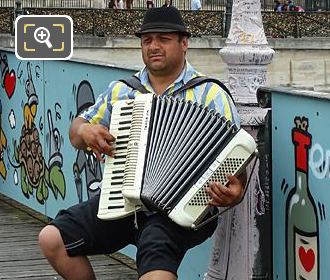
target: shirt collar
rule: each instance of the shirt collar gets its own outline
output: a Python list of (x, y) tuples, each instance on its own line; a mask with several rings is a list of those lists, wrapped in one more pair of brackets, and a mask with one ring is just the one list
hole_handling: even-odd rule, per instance
[[(170, 93), (176, 90), (185, 84), (191, 79), (197, 76), (198, 76), (202, 75), (195, 70), (193, 68), (187, 60), (186, 59), (185, 64), (185, 65), (183, 69), (175, 81), (167, 88), (166, 93)], [(144, 67), (141, 71), (136, 74), (136, 75), (140, 80), (142, 85), (144, 86), (150, 91), (154, 93), (154, 90), (153, 90), (148, 77), (148, 72), (146, 67)]]

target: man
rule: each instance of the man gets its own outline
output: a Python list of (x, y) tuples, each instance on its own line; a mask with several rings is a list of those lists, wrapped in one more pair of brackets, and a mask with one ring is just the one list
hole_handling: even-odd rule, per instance
[(126, 9), (131, 9), (132, 8), (133, 0), (126, 0)]
[[(140, 280), (177, 280), (177, 270), (187, 250), (201, 243), (212, 235), (217, 225), (216, 219), (197, 231), (186, 229), (177, 225), (164, 216), (153, 212), (137, 212), (137, 217), (132, 216), (114, 221), (102, 221), (96, 217), (98, 206), (99, 197), (95, 197), (87, 201), (60, 212), (58, 216), (42, 230), (39, 236), (39, 242), (44, 254), (56, 271), (66, 279), (96, 279), (86, 255), (110, 253), (117, 251), (129, 244), (134, 244), (137, 248), (136, 263)], [(136, 34), (141, 40), (142, 56), (146, 67), (136, 74), (147, 89), (158, 95), (167, 95), (179, 88), (195, 76), (200, 76), (185, 59), (190, 33), (186, 30), (179, 11), (173, 7), (162, 7), (147, 10), (141, 29)], [(114, 153), (113, 144), (116, 139), (107, 131), (111, 120), (111, 106), (116, 100), (133, 98), (140, 93), (121, 82), (115, 81), (110, 84), (106, 92), (100, 95), (95, 104), (73, 121), (70, 130), (70, 139), (73, 146), (79, 149), (91, 148), (97, 157), (102, 161), (102, 153), (113, 157)], [(227, 94), (215, 83), (206, 83), (192, 89), (186, 90), (178, 95), (182, 98), (198, 102), (217, 110), (236, 123), (238, 119), (236, 110)], [(215, 182), (210, 184), (208, 190), (212, 198), (209, 204), (217, 206), (228, 206), (235, 205), (242, 197), (245, 178), (237, 178), (229, 175), (229, 183), (227, 187)], [(137, 222), (137, 227), (133, 226), (135, 217)]]
[(147, 8), (149, 9), (154, 7), (154, 1), (152, 0), (147, 0), (146, 3)]
[(192, 0), (191, 3), (191, 10), (196, 11), (201, 10), (201, 1), (199, 0)]
[(163, 7), (168, 7), (172, 6), (172, 0), (165, 0), (164, 5), (163, 3)]

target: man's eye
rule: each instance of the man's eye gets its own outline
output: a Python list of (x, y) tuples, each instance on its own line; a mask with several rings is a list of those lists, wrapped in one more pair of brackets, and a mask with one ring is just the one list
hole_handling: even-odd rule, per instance
[(149, 44), (150, 42), (150, 40), (148, 39), (146, 39), (142, 41), (142, 44)]

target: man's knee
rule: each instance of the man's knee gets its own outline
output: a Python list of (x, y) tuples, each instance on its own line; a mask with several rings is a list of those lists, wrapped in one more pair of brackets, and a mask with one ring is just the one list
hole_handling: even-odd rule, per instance
[(39, 245), (45, 255), (54, 254), (60, 250), (65, 250), (65, 248), (61, 235), (59, 231), (55, 226), (51, 225), (47, 225), (40, 231), (38, 241), (39, 239)]
[(139, 278), (139, 280), (160, 280), (158, 279), (167, 280), (175, 280), (177, 279), (176, 275), (171, 272), (163, 270), (155, 270), (146, 273)]

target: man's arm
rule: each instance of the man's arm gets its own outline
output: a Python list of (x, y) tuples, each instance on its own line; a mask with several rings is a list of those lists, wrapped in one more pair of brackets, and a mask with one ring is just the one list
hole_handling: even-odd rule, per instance
[(81, 137), (78, 132), (81, 126), (88, 123), (85, 119), (78, 117), (72, 121), (70, 128), (69, 135), (69, 136), (71, 144), (76, 148), (82, 150), (86, 150), (87, 146)]
[(91, 149), (95, 154), (97, 158), (101, 161), (103, 161), (102, 154), (106, 154), (113, 157), (114, 149), (112, 144), (116, 140), (109, 132), (107, 128), (102, 125), (98, 124), (92, 124), (88, 122), (84, 119), (80, 117), (76, 117), (73, 121), (71, 125), (69, 134), (70, 140), (73, 146), (78, 149)]

